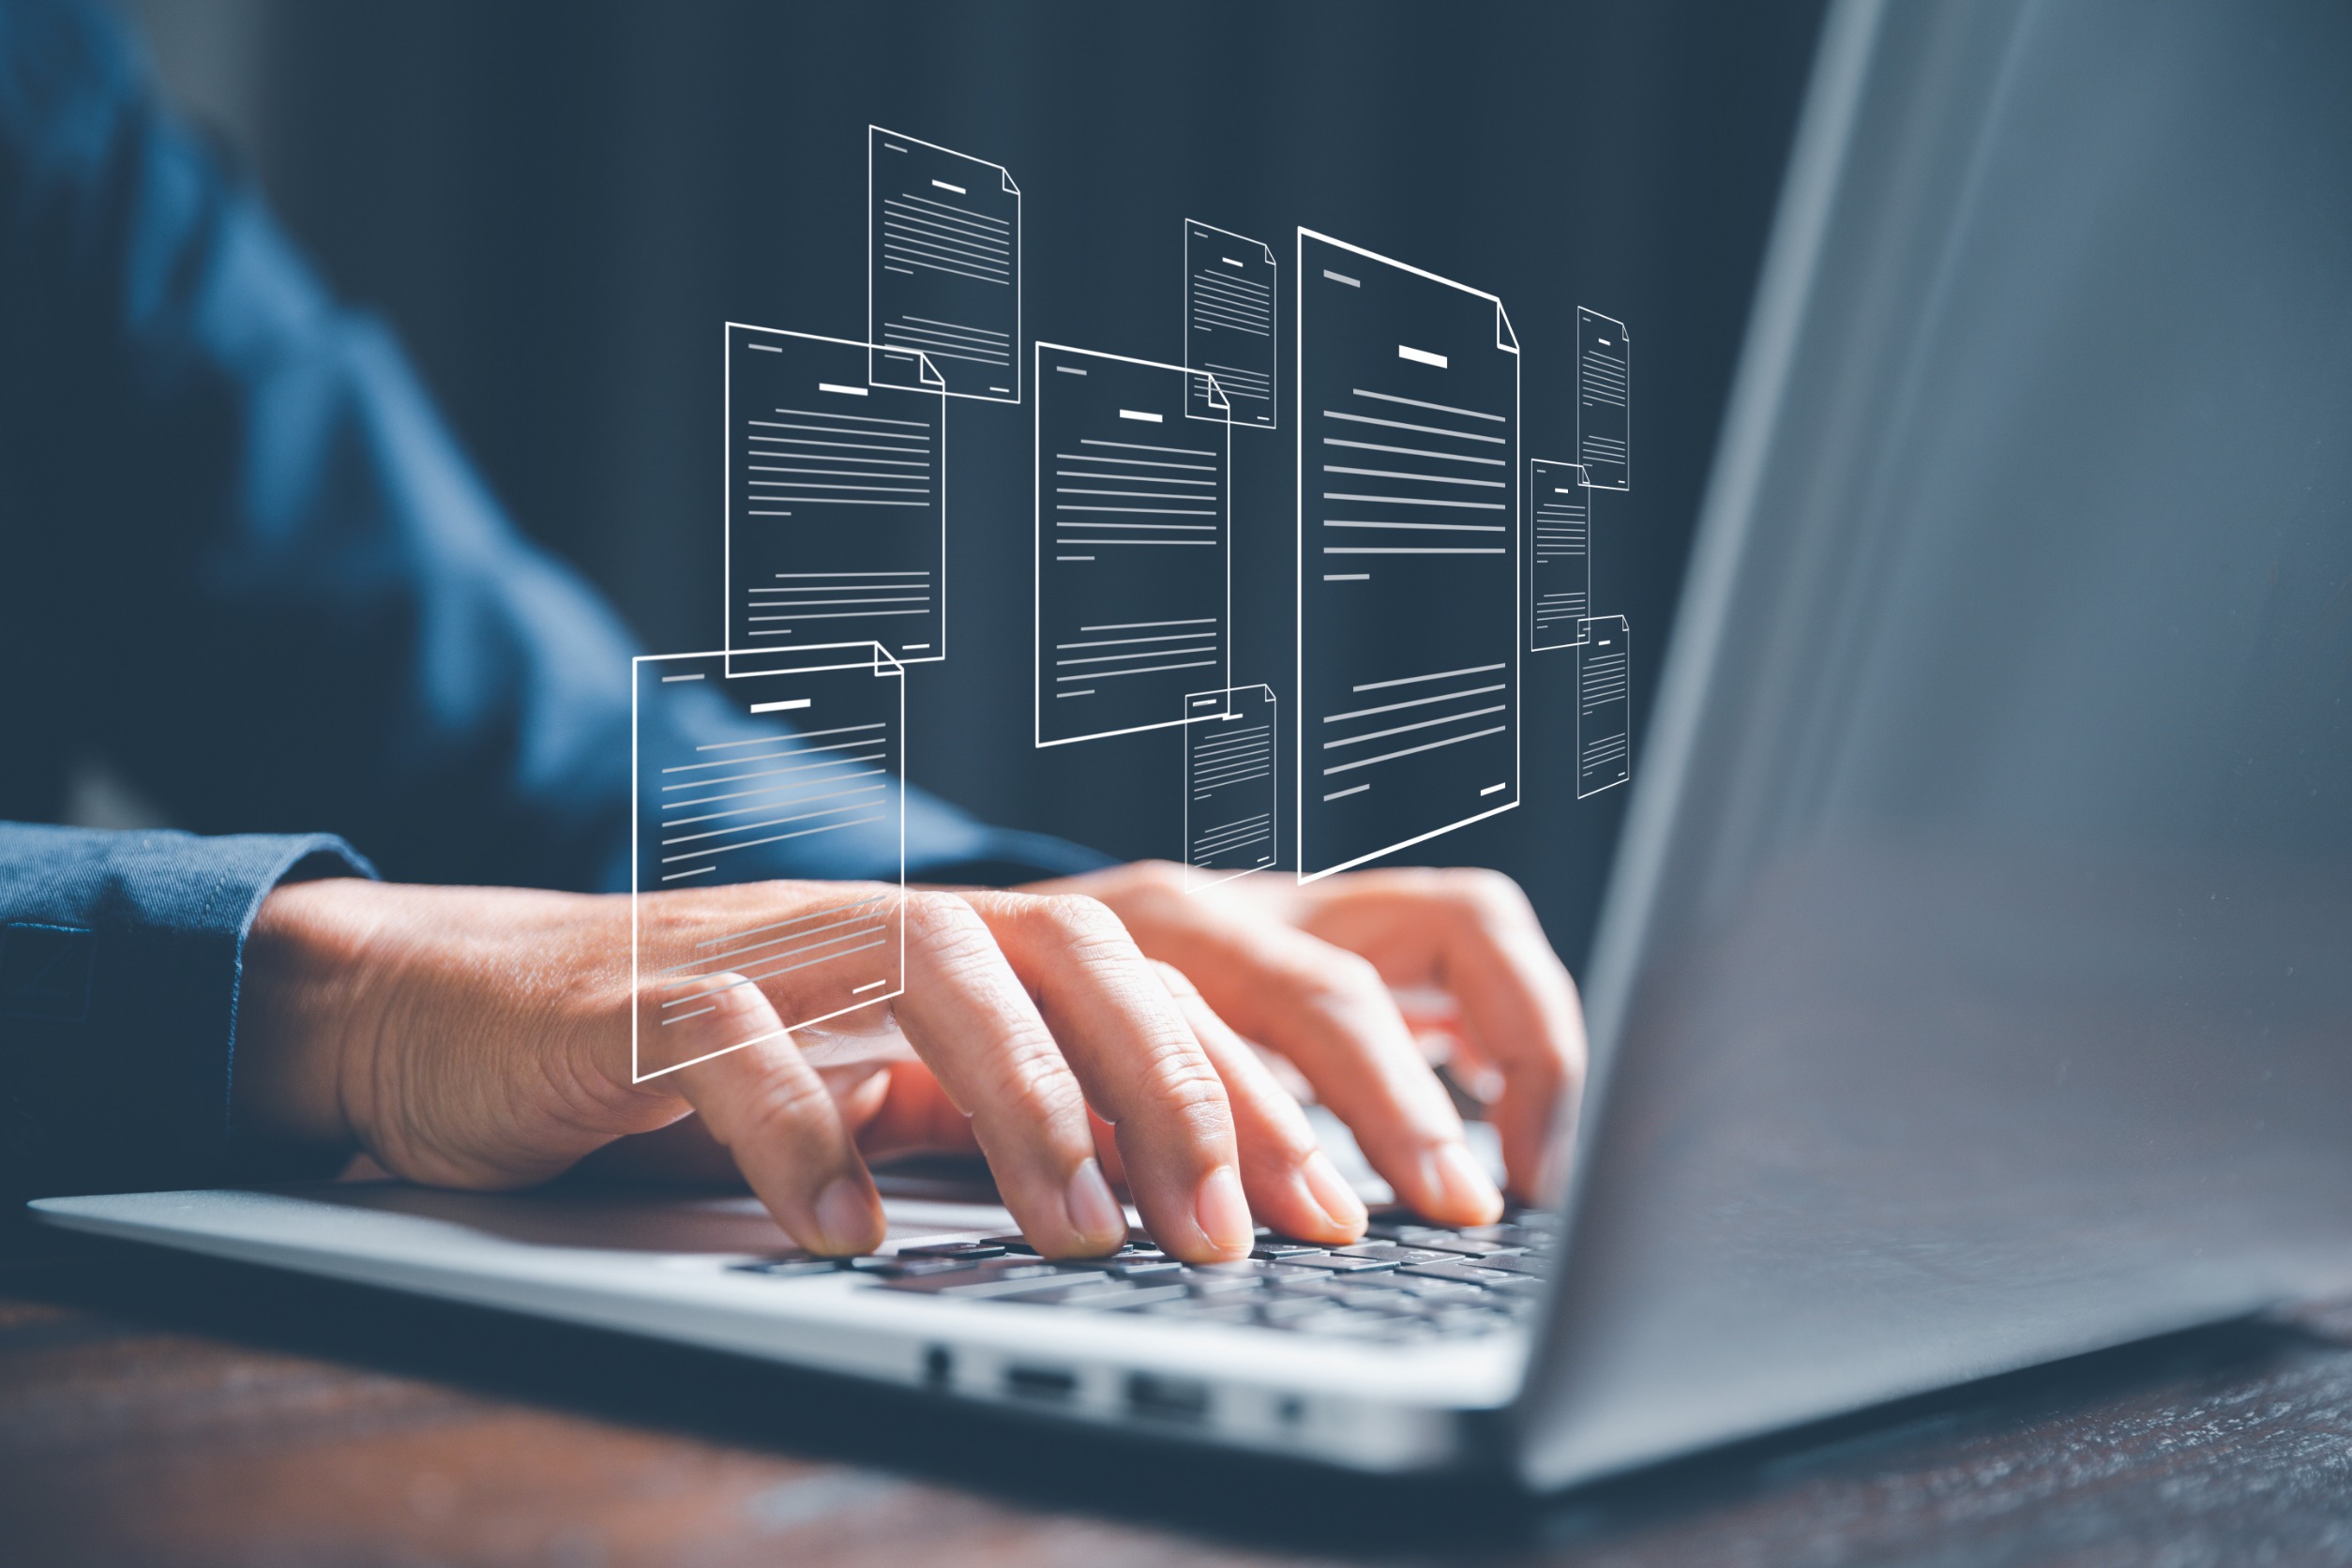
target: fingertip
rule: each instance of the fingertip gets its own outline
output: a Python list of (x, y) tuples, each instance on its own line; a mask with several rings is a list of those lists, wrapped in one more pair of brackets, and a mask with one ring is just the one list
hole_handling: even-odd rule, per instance
[(1483, 1225), (1500, 1219), (1504, 1199), (1492, 1180), (1460, 1142), (1450, 1141), (1432, 1146), (1421, 1155), (1416, 1171), (1422, 1195), (1412, 1204), (1426, 1217), (1455, 1225)]
[(1256, 1241), (1254, 1224), (1238, 1171), (1232, 1165), (1219, 1164), (1203, 1178), (1198, 1189), (1194, 1206), (1195, 1222), (1208, 1248), (1215, 1257), (1212, 1260), (1237, 1259), (1247, 1254)]
[(821, 1234), (811, 1250), (833, 1256), (856, 1256), (869, 1254), (881, 1245), (886, 1234), (886, 1222), (877, 1192), (863, 1171), (840, 1175), (826, 1186), (812, 1207)]
[(1346, 1182), (1320, 1149), (1312, 1151), (1300, 1168), (1300, 1182), (1316, 1205), (1328, 1219), (1331, 1230), (1341, 1240), (1352, 1242), (1361, 1238), (1368, 1220), (1368, 1213), (1359, 1195)]

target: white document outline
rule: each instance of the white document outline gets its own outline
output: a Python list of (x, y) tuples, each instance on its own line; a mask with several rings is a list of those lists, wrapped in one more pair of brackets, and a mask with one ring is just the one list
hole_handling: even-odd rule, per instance
[(1585, 464), (1583, 423), (1584, 400), (1583, 393), (1583, 352), (1584, 318), (1589, 317), (1614, 326), (1625, 350), (1626, 384), (1623, 405), (1625, 412), (1625, 453), (1620, 464), (1624, 475), (1624, 483), (1613, 485), (1592, 485), (1588, 466), (1586, 489), (1629, 493), (1631, 470), (1630, 334), (1623, 322), (1578, 305), (1576, 356), (1577, 381), (1577, 423), (1576, 439), (1577, 461), (1580, 466)]
[(1585, 709), (1583, 652), (1591, 642), (1591, 633), (1580, 626), (1576, 703), (1576, 730), (1575, 761), (1576, 796), (1578, 800), (1587, 799), (1631, 781), (1631, 638), (1629, 618), (1620, 615), (1587, 616), (1587, 622), (1614, 620), (1620, 624), (1624, 641), (1624, 695), (1620, 699), (1625, 705), (1623, 776), (1591, 790), (1584, 789), (1584, 749), (1582, 723)]
[[(1523, 367), (1521, 351), (1499, 296), (1300, 225), (1294, 244), (1294, 516), (1297, 523), (1294, 596), (1295, 663), (1294, 764), (1297, 790), (1294, 840), (1300, 859), (1298, 881), (1301, 885), (1355, 867), (1517, 807), (1523, 797), (1522, 726), (1525, 626), (1519, 622), (1525, 594), (1519, 557), (1520, 527), (1515, 518), (1510, 533), (1513, 553), (1513, 770), (1511, 801), (1329, 867), (1309, 872), (1305, 864), (1305, 734), (1304, 596), (1306, 567), (1306, 524), (1304, 503), (1305, 459), (1304, 451), (1304, 243), (1310, 238), (1490, 302), (1495, 309), (1497, 349), (1514, 355), (1515, 367)], [(1522, 373), (1515, 368), (1513, 427), (1515, 443), (1523, 446)]]
[[(935, 593), (938, 628), (935, 650), (919, 657), (884, 651), (884, 656), (900, 664), (943, 662), (947, 644), (947, 443), (944, 381), (927, 357), (918, 351), (886, 348), (864, 341), (730, 321), (722, 325), (724, 444), (722, 479), (723, 604), (722, 631), (729, 678), (775, 673), (807, 673), (863, 666), (872, 661), (845, 654), (842, 662), (807, 665), (795, 662), (790, 670), (736, 669), (735, 660), (807, 652), (822, 653), (880, 647), (870, 640), (800, 644), (793, 648), (738, 649), (732, 645), (735, 586), (732, 572), (734, 417), (732, 408), (732, 333), (738, 330), (866, 349), (869, 363), (874, 353), (902, 354), (918, 362), (918, 376), (927, 382), (936, 381), (939, 399), (937, 490), (939, 498), (940, 562)], [(885, 390), (921, 394), (926, 388), (870, 381), (867, 384)]]
[[(1015, 196), (1013, 290), (1016, 309), (1010, 357), (1014, 384), (1011, 397), (944, 390), (944, 396), (1018, 404), (1023, 397), (1021, 347), (1023, 333), (1025, 242), (1022, 236), (1026, 199), (1004, 166), (868, 122), (867, 128), (867, 223), (868, 341), (882, 335), (877, 318), (876, 266), (873, 240), (878, 222), (874, 212), (874, 138), (878, 135), (891, 137), (995, 170), (1002, 181), (1002, 192)], [(868, 384), (895, 384), (873, 381), (869, 355)]]
[[(1260, 249), (1274, 274), (1268, 310), (1271, 351), (1278, 344), (1279, 263), (1270, 245), (1187, 217), (1184, 225), (1183, 315), (1185, 369), (1216, 383), (1214, 368), (1193, 366), (1193, 268), (1191, 261), (1191, 232), (1195, 227)], [(1269, 354), (1273, 367), (1268, 375), (1268, 424), (1242, 423), (1237, 429), (1278, 430), (1279, 378), (1278, 351)], [(1188, 400), (1186, 417), (1215, 423), (1210, 415), (1193, 413)], [(1232, 425), (1230, 405), (1231, 394), (1228, 391), (1228, 425)]]
[[(1577, 462), (1530, 457), (1526, 459), (1528, 492), (1522, 505), (1526, 539), (1523, 550), (1530, 603), (1526, 606), (1529, 652), (1560, 651), (1583, 646), (1584, 625), (1590, 620), (1592, 601), (1593, 509), (1584, 465)], [(1533, 597), (1538, 582), (1537, 505), (1535, 470), (1538, 463), (1576, 471), (1578, 488), (1587, 491), (1585, 498), (1585, 587), (1583, 613), (1572, 618), (1576, 626), (1576, 641), (1549, 643), (1541, 643), (1540, 617)]]
[[(1265, 683), (1245, 683), (1242, 685), (1186, 694), (1184, 701), (1187, 711), (1183, 748), (1183, 837), (1184, 892), (1189, 894), (1271, 867), (1279, 857), (1279, 809), (1278, 786), (1271, 791), (1268, 822), (1270, 844), (1265, 863), (1257, 867), (1229, 869), (1196, 867), (1193, 861), (1194, 843), (1190, 831), (1190, 809), (1193, 793), (1192, 764), (1193, 750), (1191, 724), (1237, 716), (1229, 711), (1194, 715), (1189, 711), (1208, 699), (1221, 699), (1220, 709), (1229, 708), (1234, 691), (1255, 690), (1263, 692), (1271, 712), (1268, 728), (1270, 751), (1279, 744), (1279, 696)], [(1270, 756), (1267, 776), (1270, 781), (1278, 781), (1278, 757)], [(1195, 882), (1196, 874), (1222, 870), (1212, 881)]]
[[(1189, 724), (1190, 719), (1183, 717), (1048, 741), (1042, 738), (1045, 637), (1042, 623), (1042, 587), (1045, 561), (1042, 516), (1045, 508), (1042, 460), (1042, 427), (1043, 393), (1033, 406), (1033, 749), (1042, 749)], [(1230, 428), (1228, 424), (1220, 487), (1224, 592), (1219, 628), (1221, 671), (1229, 690), (1231, 671), (1231, 472)], [(1212, 375), (1184, 367), (1041, 340), (1032, 344), (1033, 377), (1043, 375), (1042, 354), (1048, 350), (1168, 371), (1185, 378), (1201, 374), (1211, 383), (1213, 397), (1221, 395)]]
[[(631, 662), (631, 887), (630, 997), (632, 1084), (641, 1084), (709, 1060), (905, 995), (906, 834), (905, 824), (906, 682), (903, 665), (878, 643), (867, 643), (872, 655), (867, 664), (876, 679), (892, 679), (897, 682), (897, 719), (895, 770), (890, 777), (897, 817), (897, 899), (896, 909), (898, 986), (814, 1018), (793, 1021), (783, 1028), (650, 1073), (641, 1071), (641, 840), (642, 814), (640, 788), (641, 742), (640, 733), (640, 666), (690, 660), (716, 660), (725, 679), (791, 679), (821, 671), (806, 671), (737, 676), (727, 673), (725, 650), (686, 654), (633, 656)], [(844, 665), (828, 669), (855, 669), (861, 666)]]

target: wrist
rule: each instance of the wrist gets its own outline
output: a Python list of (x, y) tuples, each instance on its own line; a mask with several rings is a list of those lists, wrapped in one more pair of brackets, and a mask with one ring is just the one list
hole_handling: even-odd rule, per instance
[(233, 1121), (240, 1134), (309, 1144), (349, 1144), (356, 1138), (342, 1092), (349, 1056), (366, 1037), (369, 928), (374, 924), (366, 912), (381, 885), (348, 877), (291, 883), (277, 888), (264, 899), (248, 934), (244, 953), (231, 1085)]

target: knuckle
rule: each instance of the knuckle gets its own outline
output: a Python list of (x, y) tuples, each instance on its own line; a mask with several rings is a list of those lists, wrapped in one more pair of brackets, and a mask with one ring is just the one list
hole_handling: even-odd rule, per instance
[(1082, 1123), (1085, 1103), (1080, 1086), (1052, 1048), (1042, 1040), (1014, 1043), (999, 1053), (987, 1070), (992, 1085), (987, 1100), (1021, 1123), (1042, 1127)]
[(820, 1128), (832, 1102), (822, 1082), (813, 1073), (780, 1071), (772, 1073), (747, 1099), (741, 1115), (739, 1135), (766, 1143), (790, 1143), (807, 1141)]
[(1461, 868), (1445, 873), (1452, 895), (1477, 915), (1491, 919), (1515, 920), (1532, 915), (1532, 908), (1517, 882), (1500, 871), (1485, 868)]

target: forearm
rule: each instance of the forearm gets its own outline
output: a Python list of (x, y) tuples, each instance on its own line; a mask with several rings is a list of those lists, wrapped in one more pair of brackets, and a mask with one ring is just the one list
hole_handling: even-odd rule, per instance
[(19, 1195), (191, 1185), (302, 1168), (300, 1157), (238, 1126), (229, 1103), (249, 933), (264, 897), (291, 878), (369, 871), (350, 847), (327, 836), (202, 837), (174, 832), (113, 833), (24, 824), (0, 824), (0, 1057), (11, 1064), (0, 1081), (8, 1110), (0, 1129), (7, 1188)]

